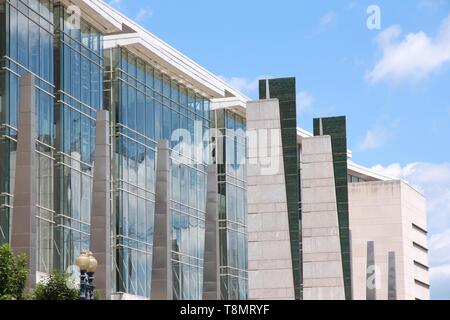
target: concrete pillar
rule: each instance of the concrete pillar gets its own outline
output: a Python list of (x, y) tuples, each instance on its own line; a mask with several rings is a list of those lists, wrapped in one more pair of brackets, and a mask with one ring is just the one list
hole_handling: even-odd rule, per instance
[(94, 163), (93, 188), (92, 199), (91, 222), (91, 226), (90, 249), (98, 262), (98, 267), (95, 276), (95, 284), (102, 298), (109, 300), (111, 295), (112, 269), (111, 254), (112, 256), (111, 243), (111, 219), (110, 178), (111, 174), (110, 169), (111, 158), (110, 151), (110, 129), (109, 112), (105, 110), (97, 112), (96, 131), (96, 145)]
[(169, 142), (165, 140), (161, 140), (158, 144), (157, 154), (156, 177), (156, 187), (154, 227), (153, 252), (152, 271), (152, 281), (151, 300), (173, 300), (171, 250), (171, 230), (172, 220), (170, 208), (170, 196), (171, 192), (170, 183), (171, 176), (170, 167), (170, 157)]
[(204, 268), (203, 271), (203, 300), (220, 300), (220, 260), (219, 235), (218, 212), (218, 174), (216, 165), (211, 165), (208, 167), (207, 182), (206, 222), (205, 239)]
[(338, 216), (332, 148), (330, 136), (317, 136), (303, 139), (303, 147), (301, 171), (302, 187), (302, 215), (303, 259), (303, 300), (345, 300), (344, 281)]
[(35, 94), (35, 77), (30, 74), (25, 74), (21, 76), (20, 85), (20, 94), (18, 134), (15, 177), (12, 223), (11, 246), (15, 254), (26, 254), (29, 273), (26, 288), (30, 289), (36, 286), (36, 270), (37, 266), (36, 257), (36, 220), (37, 190), (36, 179), (37, 175), (36, 160), (36, 153), (35, 149), (37, 136), (36, 125)]
[(367, 257), (366, 280), (366, 300), (376, 300), (376, 287), (377, 281), (376, 276), (377, 276), (376, 272), (375, 263), (375, 253), (374, 242), (372, 241), (368, 241), (367, 244)]
[(249, 273), (249, 300), (295, 300), (295, 291), (291, 245), (286, 188), (286, 178), (283, 157), (283, 148), (281, 130), (279, 99), (252, 101), (247, 104), (247, 128), (249, 136), (248, 145), (248, 231), (249, 241), (248, 245)]
[(396, 255), (394, 251), (390, 251), (388, 257), (388, 300), (397, 300), (396, 279)]

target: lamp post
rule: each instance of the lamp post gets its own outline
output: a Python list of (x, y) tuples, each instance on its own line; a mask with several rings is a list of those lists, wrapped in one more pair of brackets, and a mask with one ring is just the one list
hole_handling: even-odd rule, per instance
[(98, 264), (97, 260), (95, 258), (92, 253), (93, 252), (88, 252), (89, 259), (89, 266), (87, 271), (88, 279), (87, 277), (88, 283), (88, 291), (89, 299), (87, 300), (94, 300), (94, 291), (95, 287), (94, 282), (94, 275), (96, 271)]
[(94, 300), (94, 289), (95, 287), (93, 283), (94, 279), (94, 275), (98, 264), (97, 261), (90, 251), (88, 252), (82, 251), (80, 255), (76, 259), (76, 263), (80, 270), (80, 300)]

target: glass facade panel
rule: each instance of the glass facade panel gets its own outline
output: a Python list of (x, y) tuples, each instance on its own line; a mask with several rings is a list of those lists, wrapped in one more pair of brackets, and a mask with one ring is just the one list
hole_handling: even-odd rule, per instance
[(36, 186), (38, 202), (36, 211), (37, 221), (37, 267), (39, 271), (47, 272), (53, 268), (52, 248), (53, 244), (53, 230), (55, 223), (54, 198), (54, 182), (55, 142), (53, 129), (54, 115), (54, 76), (53, 67), (54, 63), (53, 52), (54, 29), (53, 22), (53, 7), (50, 1), (39, 0), (27, 1), (15, 0), (17, 1), (2, 1), (0, 8), (0, 57), (0, 97), (1, 101), (0, 116), (0, 153), (2, 157), (0, 167), (0, 243), (10, 242), (10, 232), (11, 214), (13, 210), (13, 201), (16, 153), (18, 129), (19, 87), (21, 74), (32, 72), (35, 76), (36, 98), (36, 123), (38, 138), (36, 145), (36, 163), (37, 175)]
[(245, 119), (227, 110), (216, 110), (214, 114), (214, 127), (222, 134), (216, 137), (217, 145), (223, 145), (218, 150), (224, 150), (223, 154), (217, 154), (216, 159), (218, 167), (219, 215), (220, 278), (221, 300), (244, 300), (248, 298), (247, 219), (247, 190), (245, 162), (246, 156)]
[(90, 225), (94, 152), (95, 142), (96, 113), (103, 108), (103, 101), (101, 93), (103, 89), (103, 75), (102, 34), (82, 20), (79, 29), (73, 27), (70, 22), (70, 14), (61, 4), (54, 7), (55, 35), (55, 53), (58, 62), (55, 66), (55, 117), (54, 121), (56, 130), (55, 141), (56, 153), (55, 178), (56, 202), (55, 200), (56, 224), (54, 232), (54, 266), (59, 269), (64, 270), (73, 264), (80, 251), (89, 249)]
[[(39, 272), (49, 272), (53, 269), (68, 270), (82, 250), (89, 250), (96, 121), (97, 112), (104, 108), (110, 111), (113, 124), (112, 146), (113, 158), (112, 169), (114, 291), (150, 298), (154, 225), (157, 142), (162, 138), (170, 141), (171, 186), (170, 209), (172, 214), (171, 245), (174, 299), (202, 299), (208, 157), (193, 146), (208, 144), (202, 140), (211, 124), (210, 102), (208, 98), (185, 86), (123, 48), (103, 50), (103, 34), (81, 19), (80, 29), (73, 28), (69, 21), (69, 14), (59, 2), (47, 0), (0, 0), (0, 97), (1, 101), (0, 116), (0, 217), (0, 243), (10, 242), (10, 219), (12, 211), (18, 126), (19, 77), (26, 72), (32, 72), (36, 78), (36, 106), (38, 138), (36, 144), (36, 157), (38, 201), (37, 206), (37, 266)], [(237, 115), (221, 111), (222, 124), (212, 124), (222, 130), (226, 147), (224, 158), (228, 163), (220, 166), (221, 226), (221, 264), (222, 298), (227, 299), (245, 299), (247, 295), (247, 224), (245, 158), (245, 120)], [(172, 134), (179, 128), (187, 131), (178, 141), (172, 141)], [(182, 142), (188, 146), (179, 153), (178, 146)]]
[[(188, 135), (194, 138), (195, 120), (199, 119), (201, 136), (209, 126), (209, 114), (199, 113), (195, 109), (189, 110), (186, 97), (187, 89), (166, 75), (161, 73), (135, 55), (122, 48), (114, 48), (104, 54), (111, 60), (105, 62), (106, 92), (110, 92), (113, 100), (109, 103), (115, 119), (115, 165), (114, 190), (116, 202), (115, 209), (115, 218), (118, 222), (115, 232), (115, 241), (116, 253), (115, 258), (116, 274), (115, 291), (149, 297), (150, 291), (151, 260), (153, 240), (153, 226), (155, 199), (155, 163), (157, 148), (157, 141), (161, 139), (171, 140), (172, 133), (184, 123), (189, 130)], [(201, 299), (203, 262), (205, 218), (206, 184), (206, 164), (203, 160), (195, 162), (191, 153), (184, 154), (180, 157), (172, 151), (171, 162), (172, 189), (170, 194), (172, 217), (172, 248), (174, 299)], [(205, 99), (197, 96), (198, 103), (203, 105)], [(173, 150), (177, 146), (176, 141), (170, 145)]]

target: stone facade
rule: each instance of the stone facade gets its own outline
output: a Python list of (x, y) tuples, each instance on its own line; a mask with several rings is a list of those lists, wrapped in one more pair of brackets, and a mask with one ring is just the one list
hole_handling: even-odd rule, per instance
[[(388, 300), (389, 269), (391, 269), (391, 281), (395, 278), (396, 284), (396, 299), (400, 300), (429, 299), (429, 279), (427, 245), (426, 201), (423, 196), (402, 181), (380, 181), (374, 182), (353, 183), (349, 185), (350, 221), (350, 227), (352, 234), (352, 259), (354, 299), (359, 300), (366, 300), (366, 247), (367, 241), (375, 241), (375, 261), (379, 286), (376, 291), (376, 300)], [(389, 252), (395, 253), (395, 277), (394, 277), (392, 264), (394, 260), (391, 253), (391, 266), (389, 266)]]
[(36, 231), (36, 206), (37, 202), (36, 167), (36, 153), (35, 149), (37, 136), (36, 125), (35, 77), (29, 73), (22, 75), (20, 84), (19, 125), (19, 131), (17, 144), (16, 165), (14, 196), (14, 210), (12, 216), (11, 246), (15, 254), (25, 254), (27, 258), (28, 270), (27, 289), (35, 288), (36, 280), (36, 244), (37, 240)]
[(110, 124), (108, 111), (100, 111), (97, 113), (96, 130), (96, 143), (94, 167), (91, 225), (91, 244), (90, 248), (98, 262), (98, 266), (96, 274), (96, 287), (101, 297), (109, 299), (111, 292), (112, 272), (111, 249), (111, 240), (112, 236), (111, 229), (111, 212), (110, 197), (111, 187), (110, 182), (111, 176), (110, 167), (111, 163), (110, 144)]
[(341, 253), (335, 182), (333, 166), (333, 156), (330, 136), (319, 136), (311, 138), (304, 139), (301, 168), (302, 188), (302, 220), (303, 250), (303, 300), (344, 300), (345, 296)]
[[(270, 144), (264, 146), (257, 144), (265, 142), (250, 139), (248, 149), (248, 199), (249, 231), (249, 299), (268, 299), (293, 300), (295, 296), (293, 277), (289, 226), (281, 134), (279, 107), (278, 100), (264, 100), (248, 103), (247, 110), (247, 126), (250, 136), (263, 136), (259, 129), (269, 130)], [(265, 172), (261, 162), (272, 164), (272, 170)]]

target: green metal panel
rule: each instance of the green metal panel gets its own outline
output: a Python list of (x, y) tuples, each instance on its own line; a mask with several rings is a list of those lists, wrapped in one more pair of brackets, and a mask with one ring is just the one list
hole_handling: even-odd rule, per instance
[[(314, 119), (314, 136), (325, 135), (330, 135), (332, 144), (333, 158), (337, 204), (342, 259), (345, 291), (346, 300), (352, 299), (350, 247), (349, 228), (348, 189), (347, 164), (347, 148), (346, 125), (346, 116), (336, 117), (318, 119)], [(322, 120), (322, 126), (320, 123)]]
[(286, 185), (287, 200), (292, 259), (293, 265), (293, 273), (295, 292), (295, 296), (298, 300), (302, 298), (302, 276), (301, 235), (299, 205), (299, 166), (297, 136), (296, 94), (296, 83), (295, 78), (282, 78), (280, 79), (273, 79), (269, 80), (269, 84), (270, 98), (266, 92), (266, 80), (260, 80), (259, 85), (259, 89), (260, 99), (275, 98), (279, 100), (281, 128)]

